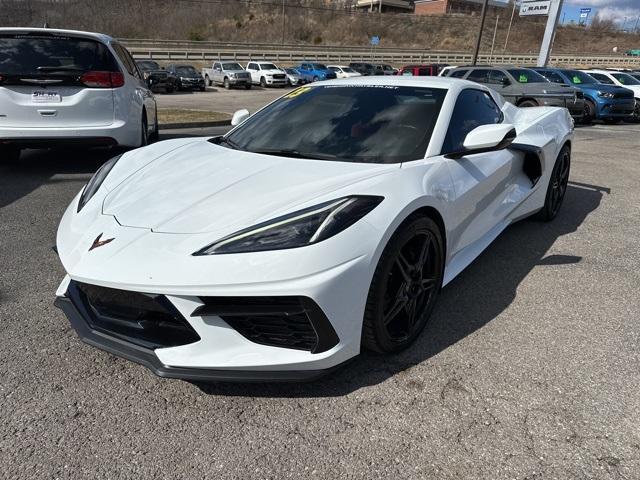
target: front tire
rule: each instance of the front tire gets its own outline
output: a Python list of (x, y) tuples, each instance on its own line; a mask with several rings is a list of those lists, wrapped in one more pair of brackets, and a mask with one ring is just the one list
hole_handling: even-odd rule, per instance
[(0, 163), (8, 164), (17, 162), (19, 160), (21, 153), (21, 149), (17, 147), (13, 146), (4, 146), (0, 148)]
[(264, 77), (261, 77), (259, 83), (261, 88), (266, 88), (267, 85), (266, 80)]
[(589, 100), (585, 100), (584, 103), (582, 124), (586, 125), (590, 125), (592, 124), (596, 114), (595, 104)]
[(223, 81), (223, 85), (225, 89), (229, 90), (230, 88), (230, 83), (228, 78), (226, 76)]
[(406, 220), (390, 239), (382, 254), (375, 271), (369, 291), (364, 315), (362, 335), (362, 347), (381, 353), (396, 352), (407, 348), (420, 334), (429, 320), (442, 284), (444, 265), (444, 245), (442, 233), (437, 225), (431, 218), (424, 216), (414, 216)]
[(549, 182), (545, 199), (545, 204), (538, 214), (538, 218), (543, 221), (549, 222), (555, 218), (560, 210), (566, 193), (570, 171), (571, 157), (571, 152), (569, 147), (565, 145), (560, 152), (556, 160)]
[(148, 123), (146, 113), (143, 113), (143, 115), (141, 125), (141, 132), (140, 147), (148, 146), (149, 142)]
[(518, 107), (523, 108), (534, 107), (538, 106), (538, 105), (535, 101), (531, 100), (524, 100), (518, 104)]

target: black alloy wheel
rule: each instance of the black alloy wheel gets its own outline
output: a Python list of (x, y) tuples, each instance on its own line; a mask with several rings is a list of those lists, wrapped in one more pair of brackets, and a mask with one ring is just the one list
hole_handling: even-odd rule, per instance
[(635, 99), (635, 103), (633, 112), (632, 116), (632, 120), (635, 122), (640, 122), (640, 99)]
[(571, 152), (568, 146), (564, 146), (557, 158), (551, 176), (548, 187), (544, 206), (539, 213), (539, 218), (545, 221), (551, 221), (556, 217), (562, 205), (567, 189), (570, 172), (571, 156)]
[(409, 218), (391, 238), (382, 255), (376, 269), (368, 295), (362, 331), (362, 343), (365, 348), (382, 353), (399, 351), (409, 346), (423, 330), (429, 319), (441, 287), (444, 267), (444, 252), (442, 235), (438, 226), (433, 220), (425, 216), (415, 216)]

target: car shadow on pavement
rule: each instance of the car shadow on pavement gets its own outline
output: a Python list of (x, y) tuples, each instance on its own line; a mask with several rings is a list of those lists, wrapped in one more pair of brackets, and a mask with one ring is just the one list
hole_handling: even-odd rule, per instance
[(333, 373), (312, 383), (284, 384), (196, 384), (204, 393), (215, 395), (285, 397), (310, 397), (341, 396), (365, 387), (381, 383), (414, 366), (425, 362), (484, 326), (503, 312), (514, 301), (519, 284), (536, 266), (555, 265), (567, 265), (581, 261), (581, 257), (568, 252), (563, 255), (545, 255), (557, 238), (574, 233), (590, 214), (598, 208), (604, 195), (611, 193), (609, 188), (574, 182), (570, 182), (564, 204), (558, 216), (553, 222), (545, 223), (530, 219), (524, 220), (509, 227), (464, 271), (443, 289), (432, 317), (425, 330), (415, 343), (405, 351), (395, 355), (377, 355), (365, 352)]
[(57, 149), (53, 150), (28, 150), (23, 152), (23, 157), (15, 163), (0, 165), (0, 209), (16, 201), (29, 194), (44, 184), (51, 182), (54, 175), (76, 174), (86, 174), (87, 179), (80, 177), (65, 179), (55, 179), (58, 181), (82, 182), (88, 180), (102, 164), (110, 158), (124, 151), (120, 149)]

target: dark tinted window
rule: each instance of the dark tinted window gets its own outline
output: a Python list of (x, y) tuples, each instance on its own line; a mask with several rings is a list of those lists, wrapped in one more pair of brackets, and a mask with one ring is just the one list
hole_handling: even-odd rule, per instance
[(589, 75), (596, 79), (599, 83), (608, 84), (614, 84), (613, 80), (612, 80), (607, 76), (603, 74), (591, 72), (589, 72)]
[(195, 69), (194, 67), (190, 66), (179, 66), (175, 68), (175, 70), (176, 74), (180, 75), (189, 76), (199, 76), (199, 74)]
[(124, 63), (125, 67), (130, 74), (134, 76), (139, 77), (138, 69), (135, 61), (127, 50), (120, 44), (115, 43), (111, 45), (122, 62)]
[(483, 125), (499, 123), (502, 121), (502, 113), (488, 93), (478, 90), (472, 89), (468, 89), (461, 92), (457, 98), (442, 149), (442, 154), (462, 151), (464, 140), (467, 134), (477, 127)]
[(153, 61), (139, 61), (138, 60), (137, 65), (141, 70), (146, 71), (156, 70), (160, 70), (160, 67), (158, 63)]
[(514, 78), (517, 82), (522, 83), (549, 83), (543, 76), (536, 72), (532, 70), (528, 69), (509, 69), (508, 71)]
[(483, 69), (479, 69), (475, 70), (472, 70), (470, 74), (468, 75), (467, 80), (473, 81), (481, 83), (485, 83), (489, 80), (488, 79), (489, 70)]
[(538, 72), (548, 80), (553, 83), (563, 84), (566, 82), (565, 81), (562, 77), (562, 76), (557, 73), (552, 71), (547, 70), (545, 71)]
[(226, 137), (243, 150), (261, 153), (280, 154), (287, 156), (305, 156), (322, 159), (377, 163), (395, 163), (423, 158), (447, 91), (443, 89), (397, 86), (374, 87), (346, 85), (303, 87), (286, 95), (251, 117)]
[(430, 68), (422, 67), (418, 69), (418, 75), (421, 76), (429, 76), (430, 74)]
[(240, 64), (236, 63), (224, 63), (223, 62), (222, 67), (224, 70), (243, 70), (242, 66)]
[(466, 69), (462, 69), (464, 70), (454, 70), (450, 72), (449, 72), (448, 76), (450, 77), (457, 78), (461, 78), (469, 71)]
[(583, 72), (576, 70), (567, 70), (563, 73), (570, 79), (571, 83), (576, 85), (583, 84), (593, 84), (598, 83), (594, 77)]
[(636, 79), (630, 75), (625, 73), (612, 73), (611, 75), (622, 84), (625, 85), (639, 85), (640, 83), (637, 79)]
[(508, 78), (506, 74), (502, 71), (498, 70), (490, 70), (488, 76), (488, 80), (487, 80), (489, 84), (500, 85), (508, 85)]
[(40, 75), (56, 73), (96, 71), (120, 71), (113, 56), (106, 46), (94, 40), (54, 35), (44, 34), (40, 35), (0, 35), (0, 74), (13, 75)]

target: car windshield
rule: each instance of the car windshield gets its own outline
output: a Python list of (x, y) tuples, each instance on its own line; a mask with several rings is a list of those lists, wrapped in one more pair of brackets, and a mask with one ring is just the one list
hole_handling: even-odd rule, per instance
[(341, 71), (339, 67), (333, 66), (329, 66), (328, 69), (332, 71), (340, 73), (339, 72)]
[(640, 81), (639, 81), (630, 75), (625, 73), (612, 73), (611, 75), (622, 84), (625, 85), (640, 85)]
[(275, 65), (271, 63), (261, 63), (260, 65), (261, 69), (266, 70), (275, 70), (279, 68)]
[(357, 73), (356, 71), (349, 67), (345, 67), (341, 70), (343, 70), (343, 72), (350, 73)]
[(380, 86), (326, 85), (328, 86), (302, 87), (284, 96), (251, 117), (230, 133), (221, 141), (233, 148), (252, 152), (292, 157), (374, 163), (396, 163), (424, 158), (447, 89), (399, 86)]
[(223, 62), (222, 67), (224, 70), (243, 70), (242, 66), (240, 64), (236, 63), (224, 63)]
[(594, 84), (598, 83), (596, 79), (585, 73), (580, 71), (574, 70), (568, 70), (564, 72), (566, 76), (570, 79), (571, 83), (576, 85), (585, 84)]
[(312, 66), (314, 70), (326, 70), (327, 68), (324, 64), (320, 64), (316, 63), (312, 65)]
[(37, 35), (12, 34), (10, 35), (0, 35), (0, 74), (11, 75), (43, 75), (48, 73), (63, 74), (67, 72), (75, 74), (93, 70), (106, 71), (119, 71), (112, 55), (104, 45), (94, 40), (47, 34)]
[(517, 82), (522, 83), (549, 83), (548, 80), (538, 73), (532, 70), (526, 69), (508, 69), (508, 72), (514, 77)]
[(198, 72), (196, 71), (194, 67), (188, 66), (181, 66), (176, 68), (175, 70), (177, 74), (188, 76), (199, 76)]
[(296, 75), (298, 74), (297, 70), (296, 70), (292, 68), (288, 68), (284, 70), (286, 71), (286, 73), (294, 75)]
[(151, 70), (158, 70), (160, 69), (159, 65), (155, 62), (149, 61), (139, 61), (141, 62), (136, 62), (139, 68), (146, 71)]

